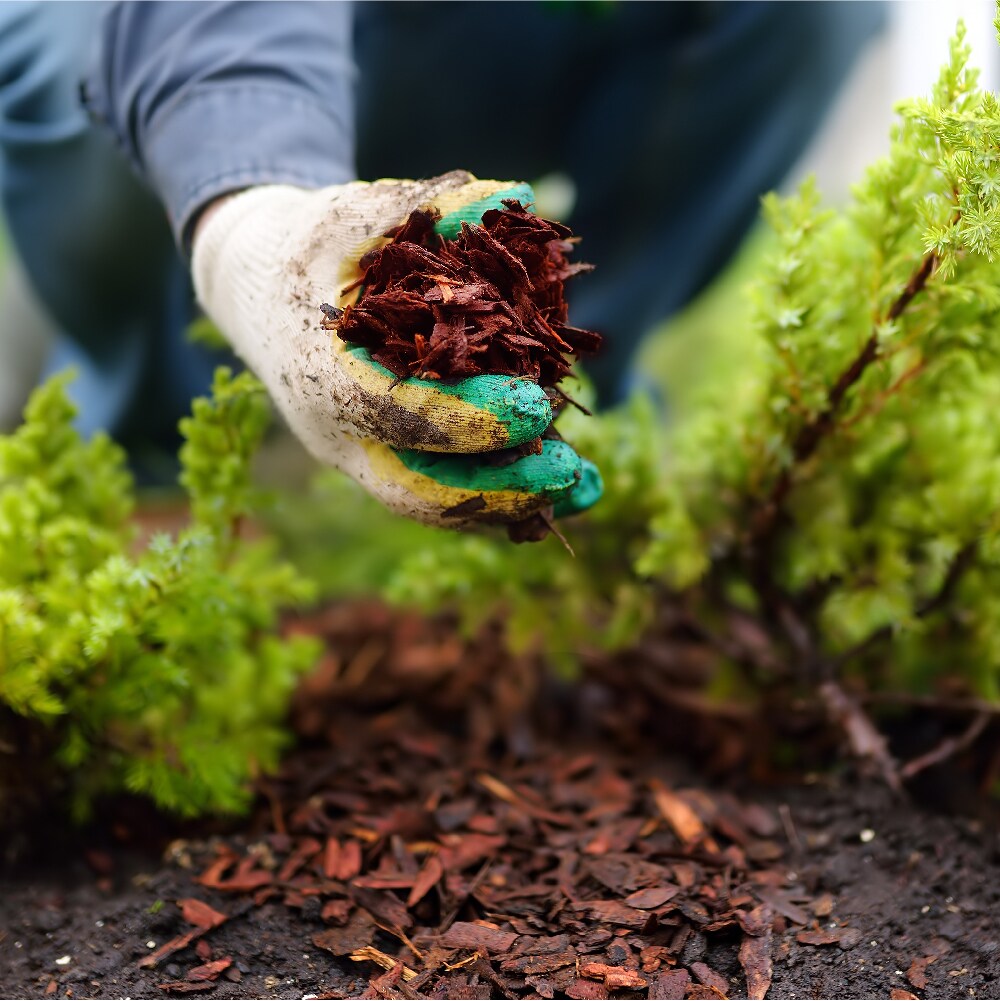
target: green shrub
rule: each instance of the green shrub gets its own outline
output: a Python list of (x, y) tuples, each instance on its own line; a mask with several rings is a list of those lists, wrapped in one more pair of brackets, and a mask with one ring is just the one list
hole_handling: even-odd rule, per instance
[[(869, 685), (925, 691), (946, 674), (985, 698), (1000, 696), (1000, 328), (1000, 110), (996, 96), (978, 91), (961, 27), (931, 98), (901, 104), (889, 155), (872, 166), (845, 211), (824, 210), (811, 182), (790, 198), (766, 197), (763, 213), (775, 236), (753, 288), (753, 315), (745, 364), (721, 377), (693, 416), (658, 442), (650, 417), (631, 409), (576, 424), (567, 436), (606, 472), (607, 496), (596, 509), (566, 527), (576, 560), (550, 539), (537, 548), (518, 548), (483, 538), (455, 539), (405, 557), (389, 588), (394, 597), (428, 606), (455, 602), (469, 625), (503, 611), (514, 643), (540, 645), (566, 660), (593, 641), (615, 646), (635, 639), (664, 602), (673, 602), (705, 637), (725, 629), (733, 614), (756, 618), (786, 670), (813, 681), (854, 672)], [(731, 656), (760, 681), (767, 673), (752, 651), (727, 643)]]
[(458, 608), (465, 630), (471, 634), (487, 620), (498, 618), (510, 649), (517, 653), (532, 649), (540, 650), (566, 673), (573, 673), (579, 650), (594, 646), (611, 649), (632, 639), (649, 621), (654, 607), (652, 590), (631, 569), (648, 542), (648, 524), (665, 501), (663, 486), (665, 472), (659, 465), (663, 450), (653, 407), (645, 397), (636, 397), (624, 408), (600, 418), (585, 417), (575, 412), (567, 413), (560, 425), (569, 442), (599, 466), (605, 483), (605, 496), (589, 513), (559, 523), (573, 552), (553, 536), (538, 544), (515, 546), (499, 535), (456, 535), (439, 531), (432, 544), (401, 553), (384, 591), (391, 600), (431, 611), (444, 605)]
[(72, 426), (74, 410), (66, 395), (67, 376), (56, 377), (33, 393), (21, 427), (0, 441), (0, 805), (7, 816), (36, 796), (55, 804), (67, 792), (76, 815), (85, 815), (96, 796), (124, 789), (150, 795), (159, 805), (186, 815), (207, 811), (235, 811), (247, 806), (251, 778), (258, 770), (273, 767), (286, 738), (282, 720), (295, 679), (315, 658), (312, 642), (282, 639), (274, 632), (280, 608), (309, 597), (312, 589), (291, 567), (276, 560), (270, 542), (242, 542), (239, 525), (255, 504), (249, 464), (269, 418), (263, 388), (250, 376), (218, 370), (211, 399), (195, 400), (193, 416), (183, 421), (182, 479), (191, 503), (192, 521), (176, 538), (156, 533), (142, 549), (136, 548), (132, 487), (121, 450), (103, 435), (84, 442)]

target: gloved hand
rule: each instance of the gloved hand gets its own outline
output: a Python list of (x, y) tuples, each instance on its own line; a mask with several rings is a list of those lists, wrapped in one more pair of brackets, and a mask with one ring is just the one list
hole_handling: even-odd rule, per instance
[(528, 185), (477, 180), (463, 171), (424, 181), (356, 182), (315, 191), (286, 186), (260, 186), (229, 197), (199, 226), (194, 238), (192, 270), (198, 298), (237, 353), (263, 382), (290, 427), (315, 457), (346, 472), (391, 510), (424, 522), (459, 527), (477, 522), (517, 522), (553, 503), (560, 515), (587, 508), (601, 495), (600, 476), (563, 441), (544, 441), (542, 452), (499, 466), (484, 454), (534, 440), (551, 423), (552, 411), (544, 390), (533, 382), (508, 376), (480, 375), (449, 384), (413, 378), (398, 382), (362, 348), (351, 347), (322, 327), (321, 302), (340, 304), (340, 290), (359, 277), (358, 259), (384, 242), (383, 234), (419, 207), (435, 206), (442, 215), (437, 229), (446, 236), (456, 236), (462, 221), (479, 222), (484, 212), (511, 197), (527, 202), (534, 198)]

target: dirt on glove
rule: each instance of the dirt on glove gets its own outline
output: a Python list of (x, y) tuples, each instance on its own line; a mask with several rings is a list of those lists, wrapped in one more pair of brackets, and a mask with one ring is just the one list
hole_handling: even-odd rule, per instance
[(323, 303), (324, 325), (346, 342), (367, 347), (375, 360), (400, 378), (415, 376), (427, 379), (451, 380), (482, 374), (523, 376), (551, 388), (570, 373), (570, 357), (596, 352), (602, 342), (599, 333), (568, 326), (564, 284), (570, 277), (592, 269), (590, 265), (567, 260), (576, 240), (568, 228), (530, 213), (516, 199), (504, 200), (504, 208), (484, 213), (481, 226), (463, 223), (457, 239), (446, 239), (433, 230), (441, 215), (434, 210), (415, 210), (404, 223), (385, 234), (392, 242), (365, 255), (359, 263), (363, 275), (343, 292), (361, 288), (357, 302), (342, 310)]

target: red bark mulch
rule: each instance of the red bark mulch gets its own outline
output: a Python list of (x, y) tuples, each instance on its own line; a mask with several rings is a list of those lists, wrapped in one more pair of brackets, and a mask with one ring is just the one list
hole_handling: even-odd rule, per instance
[(362, 278), (343, 292), (362, 286), (358, 302), (342, 310), (324, 303), (325, 325), (345, 341), (368, 348), (374, 359), (400, 378), (455, 379), (487, 373), (529, 378), (545, 386), (554, 386), (570, 372), (570, 357), (593, 353), (601, 344), (600, 334), (570, 326), (563, 284), (572, 276), (591, 269), (589, 264), (570, 263), (567, 256), (575, 243), (569, 228), (530, 213), (515, 200), (507, 200), (504, 209), (486, 211), (480, 225), (463, 224), (457, 239), (445, 239), (433, 231), (439, 215), (433, 211), (415, 210), (403, 224), (386, 234), (392, 241), (361, 259)]

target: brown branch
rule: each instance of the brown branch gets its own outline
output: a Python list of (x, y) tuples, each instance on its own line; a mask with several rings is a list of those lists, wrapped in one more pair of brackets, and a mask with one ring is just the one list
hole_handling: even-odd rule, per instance
[[(792, 461), (783, 467), (764, 501), (751, 516), (743, 551), (749, 579), (761, 602), (761, 610), (765, 621), (780, 628), (791, 644), (806, 672), (814, 678), (832, 678), (836, 664), (822, 655), (809, 618), (775, 582), (773, 574), (774, 552), (785, 503), (793, 484), (794, 471), (813, 455), (821, 443), (834, 429), (837, 416), (848, 394), (879, 355), (878, 323), (857, 355), (829, 389), (825, 408), (801, 427), (792, 443)], [(925, 256), (885, 315), (884, 320), (891, 322), (900, 316), (933, 274), (938, 258), (933, 252)]]
[(865, 418), (877, 415), (891, 398), (899, 393), (904, 386), (925, 371), (928, 365), (927, 358), (922, 358), (900, 375), (900, 376), (890, 387), (876, 396), (868, 407), (842, 422), (842, 428), (848, 428), (856, 424)]
[(872, 762), (878, 769), (887, 785), (897, 793), (902, 793), (902, 784), (898, 767), (888, 748), (886, 738), (877, 728), (859, 703), (831, 678), (819, 686), (818, 693), (831, 718), (845, 732), (852, 751), (857, 757)]
[[(758, 558), (768, 559), (771, 555), (772, 537), (786, 498), (791, 488), (794, 468), (808, 460), (832, 429), (836, 416), (848, 393), (879, 355), (878, 328), (872, 331), (859, 353), (838, 378), (829, 391), (825, 408), (800, 428), (792, 443), (792, 461), (781, 470), (766, 499), (751, 520), (748, 548), (761, 554)], [(903, 290), (886, 313), (885, 320), (889, 322), (899, 318), (917, 294), (922, 290), (933, 273), (938, 260), (933, 252), (925, 256)]]
[(957, 737), (946, 738), (929, 751), (907, 762), (900, 771), (900, 775), (903, 780), (909, 780), (927, 768), (941, 763), (968, 748), (981, 736), (993, 718), (993, 713), (983, 711), (977, 714), (963, 733)]
[(667, 683), (656, 677), (646, 675), (641, 677), (635, 682), (658, 701), (690, 714), (733, 722), (744, 722), (751, 721), (756, 717), (757, 709), (752, 705), (728, 701), (716, 701), (693, 690), (682, 689)]

